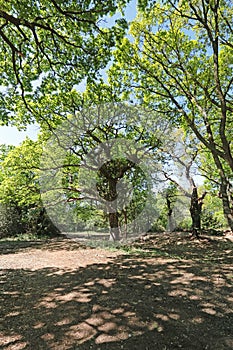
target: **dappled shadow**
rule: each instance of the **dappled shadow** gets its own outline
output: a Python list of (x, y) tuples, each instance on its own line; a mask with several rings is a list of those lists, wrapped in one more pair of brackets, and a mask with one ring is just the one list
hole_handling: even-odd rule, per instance
[(169, 256), (176, 257), (180, 259), (191, 259), (198, 262), (200, 261), (210, 263), (226, 263), (233, 264), (233, 243), (228, 238), (211, 236), (207, 235), (202, 235), (202, 240), (195, 239), (190, 241), (190, 236), (186, 233), (175, 232), (171, 234), (167, 233), (163, 234), (154, 234), (141, 237), (132, 244), (131, 243), (131, 247), (138, 248), (142, 249), (145, 253), (149, 251), (149, 256), (153, 253), (159, 253), (159, 251), (162, 255), (166, 254)]
[(32, 249), (46, 250), (50, 251), (67, 250), (67, 251), (80, 249), (81, 248), (86, 248), (86, 246), (80, 242), (72, 241), (65, 236), (66, 235), (62, 235), (57, 238), (49, 239), (25, 241), (16, 241), (2, 240), (0, 243), (0, 255), (7, 254), (14, 254), (19, 252), (23, 252), (24, 253)]
[(93, 349), (143, 349), (171, 349), (206, 349), (217, 350), (233, 348), (232, 324), (233, 318), (233, 309), (232, 264), (219, 264), (203, 262), (200, 255), (200, 262), (189, 259), (180, 260), (170, 257), (144, 258), (130, 254), (119, 256), (105, 264), (94, 264), (74, 269), (42, 268), (34, 271), (23, 269), (1, 271), (1, 312), (2, 320), (0, 334), (0, 345), (3, 350), (40, 349), (69, 350), (74, 349), (86, 350)]

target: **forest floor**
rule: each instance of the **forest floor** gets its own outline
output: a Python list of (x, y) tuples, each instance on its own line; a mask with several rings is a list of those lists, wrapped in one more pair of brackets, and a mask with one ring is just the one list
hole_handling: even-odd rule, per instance
[(208, 349), (212, 350), (233, 349), (233, 247), (232, 236), (210, 236), (200, 240), (190, 240), (188, 233), (164, 233), (145, 236), (133, 243), (120, 249), (105, 249), (89, 247), (67, 238), (44, 241), (24, 242), (14, 242), (4, 241), (0, 242), (0, 318), (0, 349), (9, 350), (38, 349), (71, 350), (116, 350), (121, 349), (136, 350), (173, 350), (177, 349), (198, 350)]

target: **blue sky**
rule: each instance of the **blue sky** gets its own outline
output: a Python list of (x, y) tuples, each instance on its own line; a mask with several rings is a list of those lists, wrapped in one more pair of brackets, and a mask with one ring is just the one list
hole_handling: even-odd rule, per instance
[(5, 126), (1, 126), (0, 129), (0, 144), (17, 145), (19, 145), (27, 136), (31, 139), (36, 140), (38, 131), (38, 126), (33, 125), (29, 125), (26, 131), (20, 131), (15, 127)]
[[(34, 125), (29, 125), (26, 131), (19, 131), (16, 127), (4, 126), (0, 126), (0, 144), (17, 145), (19, 145), (27, 136), (32, 139), (36, 141), (38, 130), (39, 130), (38, 126)], [(126, 11), (126, 16), (128, 20), (132, 20), (135, 17), (136, 13), (136, 0), (132, 0), (128, 5)], [(114, 16), (110, 21), (111, 22), (118, 17)]]

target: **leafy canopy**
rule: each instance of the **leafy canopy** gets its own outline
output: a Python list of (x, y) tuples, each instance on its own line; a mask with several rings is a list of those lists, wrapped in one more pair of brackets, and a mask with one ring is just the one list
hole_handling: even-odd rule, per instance
[[(30, 98), (36, 87), (41, 89), (42, 95), (46, 89), (51, 94), (59, 88), (68, 91), (75, 85), (79, 84), (83, 79), (89, 77), (94, 78), (99, 70), (105, 67), (111, 56), (111, 51), (116, 39), (122, 36), (126, 27), (126, 21), (122, 18), (118, 19), (113, 26), (106, 24), (107, 19), (115, 13), (123, 9), (128, 0), (109, 0), (105, 1), (95, 0), (74, 1), (56, 0), (49, 1), (45, 0), (37, 1), (33, 0), (7, 1), (0, 0), (0, 59), (2, 63), (0, 67), (1, 105), (1, 118), (4, 124), (10, 119), (15, 119), (15, 113), (20, 110), (22, 101), (33, 114), (33, 110), (30, 104)], [(19, 118), (21, 123), (26, 123), (27, 119)]]

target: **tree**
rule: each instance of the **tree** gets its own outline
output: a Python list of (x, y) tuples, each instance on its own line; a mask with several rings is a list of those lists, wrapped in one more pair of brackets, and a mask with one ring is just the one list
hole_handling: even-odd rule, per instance
[(1, 229), (3, 235), (14, 235), (27, 232), (35, 234), (46, 234), (49, 236), (59, 235), (59, 231), (52, 223), (43, 207), (41, 200), (38, 178), (38, 170), (40, 156), (42, 152), (41, 142), (34, 142), (28, 139), (26, 139), (20, 146), (16, 147), (2, 145), (1, 150), (2, 148), (0, 167), (0, 198), (2, 222)]
[(186, 197), (190, 199), (190, 204), (189, 209), (192, 221), (192, 232), (198, 239), (201, 228), (201, 220), (202, 208), (204, 199), (207, 194), (207, 191), (203, 191), (201, 195), (198, 194), (198, 186), (195, 177), (197, 174), (198, 163), (197, 159), (198, 155), (198, 146), (192, 138), (188, 137), (184, 137), (182, 130), (175, 129), (169, 136), (163, 150), (168, 157), (168, 162), (164, 164), (163, 173), (166, 179), (173, 183)]
[[(74, 115), (67, 118), (66, 122), (54, 129), (48, 141), (41, 166), (42, 171), (41, 178), (41, 185), (43, 193), (43, 202), (50, 212), (52, 217), (59, 220), (63, 215), (67, 215), (73, 226), (72, 204), (81, 201), (95, 201), (100, 209), (104, 210), (108, 215), (110, 231), (110, 238), (115, 241), (121, 239), (120, 224), (122, 217), (133, 222), (133, 228), (137, 227), (139, 231), (151, 224), (150, 220), (147, 215), (141, 215), (147, 213), (147, 197), (151, 191), (150, 174), (152, 160), (159, 160), (158, 146), (161, 142), (167, 129), (167, 123), (156, 123), (154, 115), (149, 111), (128, 104), (108, 103), (91, 106), (79, 110), (79, 103), (76, 107), (74, 99), (71, 111), (77, 109)], [(101, 96), (104, 90), (100, 90)], [(148, 120), (148, 112), (151, 118)]]
[[(217, 196), (215, 191), (212, 186), (208, 186), (209, 188), (207, 196), (206, 196), (202, 211), (202, 215), (201, 219), (202, 223), (202, 228), (205, 229), (220, 230), (227, 229), (227, 222), (224, 216), (221, 204), (221, 199)], [(204, 185), (207, 186), (207, 184)]]
[(182, 1), (178, 2), (168, 0), (159, 3), (144, 1), (140, 2), (142, 10), (131, 26), (130, 30), (131, 38), (126, 37), (115, 52), (116, 62), (110, 72), (110, 80), (116, 86), (116, 74), (119, 82), (117, 89), (127, 96), (131, 94), (141, 102), (152, 107), (163, 116), (182, 126), (187, 132), (193, 133), (196, 137), (210, 153), (218, 173), (219, 183), (219, 190), (221, 194), (224, 213), (230, 227), (233, 231), (233, 208), (232, 201), (233, 157), (232, 151), (233, 123), (232, 115), (233, 109), (232, 101), (233, 83), (232, 46), (233, 31), (231, 23), (233, 19), (233, 3), (227, 0), (193, 1)]
[[(19, 1), (7, 1), (0, 0), (0, 57), (2, 64), (0, 70), (1, 100), (1, 118), (4, 123), (17, 122), (16, 115), (18, 115), (18, 123), (23, 125), (37, 116), (30, 100), (36, 87), (43, 93), (46, 88), (51, 94), (59, 88), (68, 91), (79, 84), (83, 79), (96, 77), (99, 70), (105, 68), (111, 56), (111, 51), (116, 39), (122, 36), (127, 25), (123, 18), (118, 19), (112, 27), (105, 23), (107, 16), (111, 16), (118, 11), (122, 11), (128, 0), (91, 1), (87, 0), (81, 1), (49, 0), (34, 1), (29, 2), (25, 0)], [(20, 112), (22, 102), (26, 105), (28, 110), (31, 114), (29, 119), (25, 118), (24, 114)]]
[(166, 201), (167, 217), (167, 228), (169, 232), (172, 232), (175, 228), (175, 223), (172, 214), (173, 214), (173, 210), (174, 202), (178, 201), (177, 200), (177, 188), (175, 184), (171, 182), (167, 188), (165, 189), (164, 193)]
[[(118, 150), (117, 150), (115, 158), (113, 154), (113, 159), (107, 161), (102, 165), (98, 171), (97, 185), (97, 189), (99, 196), (109, 203), (108, 214), (109, 218), (110, 232), (110, 238), (115, 241), (120, 239), (120, 224), (119, 219), (120, 213), (125, 214), (125, 221), (128, 222), (128, 210), (124, 204), (127, 200), (127, 198), (130, 194), (127, 187), (127, 181), (131, 176), (131, 180), (134, 184), (136, 179), (138, 180), (140, 168), (130, 159), (125, 158), (117, 156)], [(121, 199), (122, 203), (120, 204), (118, 199), (119, 195), (119, 189), (117, 188), (120, 181), (122, 183), (122, 180), (125, 180), (125, 187), (123, 183), (123, 187), (120, 192), (124, 191), (123, 196)], [(139, 199), (136, 205), (138, 206)]]

